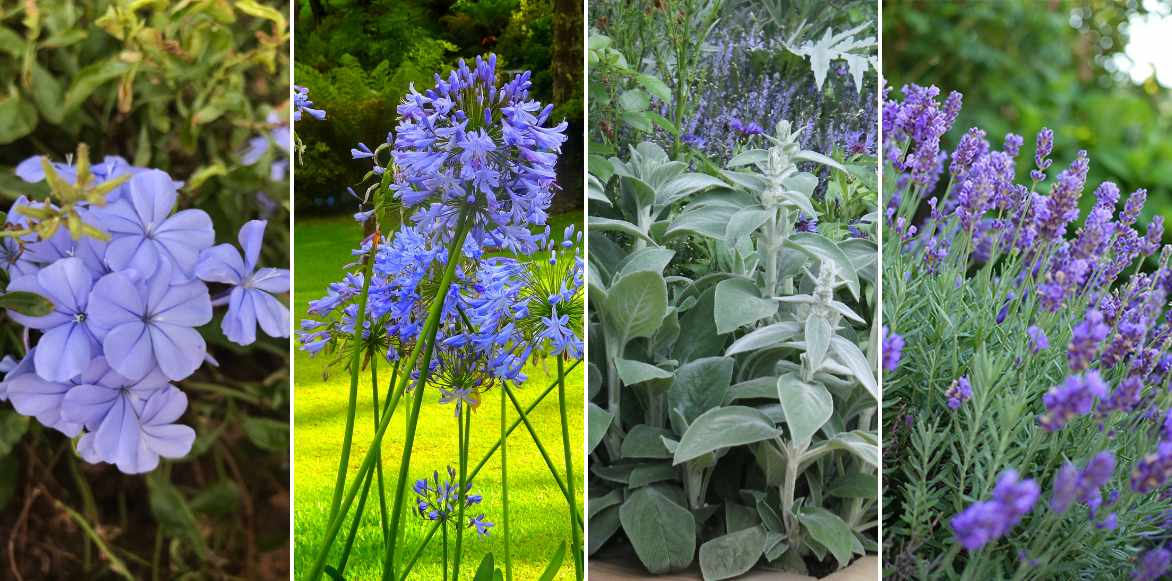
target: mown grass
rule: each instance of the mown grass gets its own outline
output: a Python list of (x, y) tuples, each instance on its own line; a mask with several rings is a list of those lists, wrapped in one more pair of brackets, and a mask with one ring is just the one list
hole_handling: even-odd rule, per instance
[[(339, 366), (323, 377), (328, 358), (310, 358), (299, 350), (294, 357), (294, 520), (295, 579), (306, 575), (324, 535), (344, 432), (350, 378)], [(521, 427), (509, 438), (509, 486), (511, 547), (515, 580), (537, 579), (562, 541), (567, 544), (567, 556), (556, 578), (573, 579), (573, 563), (569, 553), (569, 516), (563, 499), (529, 434)], [(351, 261), (350, 251), (362, 236), (359, 226), (347, 217), (297, 220), (294, 244), (294, 317), (304, 316), (308, 301), (322, 296), (327, 284), (340, 278), (341, 266)], [(438, 392), (426, 393), (411, 457), (410, 482), (456, 463), (456, 425), (452, 407), (438, 405)], [(505, 549), (499, 525), (501, 513), (499, 456), (493, 456), (475, 481), (475, 490), (485, 497), (480, 509), (491, 522), (498, 524), (489, 538), (475, 538), (475, 532), (465, 531), (465, 555), (461, 567), (461, 578), (471, 580), (483, 555), (491, 551), (500, 563)], [(348, 580), (380, 579), (383, 555), (377, 498), (372, 490), (345, 575)], [(493, 389), (473, 416), (470, 461), (474, 466), (498, 438), (500, 422), (500, 392)], [(578, 501), (582, 503), (583, 369), (580, 365), (567, 380), (571, 442), (575, 455), (575, 476)], [(542, 442), (558, 469), (564, 465), (556, 390), (529, 417)], [(366, 371), (359, 385), (358, 412), (348, 482), (352, 481), (373, 436), (370, 376)], [(388, 502), (393, 494), (405, 433), (405, 406), (399, 407), (382, 443)], [(529, 380), (516, 393), (526, 405), (556, 379), (556, 363), (551, 360), (528, 368)], [(441, 546), (437, 535), (414, 570), (413, 579), (443, 579)], [(404, 534), (406, 550), (413, 553), (430, 526), (408, 510)], [(552, 223), (557, 234), (570, 222), (581, 224), (581, 213), (556, 216)], [(341, 553), (339, 538), (328, 562), (336, 564)], [(384, 389), (390, 368), (379, 370)], [(509, 421), (518, 417), (509, 403)]]

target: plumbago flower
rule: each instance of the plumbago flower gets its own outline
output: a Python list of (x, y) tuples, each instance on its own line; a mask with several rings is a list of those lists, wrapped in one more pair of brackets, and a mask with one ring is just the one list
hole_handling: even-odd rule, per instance
[(529, 99), (530, 71), (520, 73), (501, 85), (496, 68), (495, 54), (485, 59), (477, 57), (471, 69), (462, 59), (446, 78), (436, 75), (436, 86), (420, 94), (413, 86), (398, 108), (400, 119), (394, 143), (393, 161), (398, 170), (392, 190), (404, 207), (412, 211), (412, 221), (430, 237), (443, 243), (455, 234), (459, 217), (465, 209), (474, 213), (471, 237), (479, 243), (528, 255), (537, 249), (539, 241), (530, 230), (545, 223), (556, 180), (555, 165), (565, 136), (566, 122), (546, 126), (554, 107)]
[[(30, 348), (16, 366), (6, 366), (4, 382), (0, 382), (0, 400), (9, 400), (19, 413), (35, 417), (44, 425), (78, 439), (77, 450), (84, 460), (112, 464), (127, 474), (153, 470), (162, 458), (181, 458), (189, 452), (196, 433), (179, 422), (187, 407), (187, 396), (171, 382), (183, 381), (210, 359), (200, 328), (212, 320), (213, 305), (229, 305), (223, 324), (227, 338), (244, 346), (255, 341), (257, 326), (272, 336), (287, 336), (287, 310), (272, 294), (288, 292), (288, 271), (256, 268), (265, 223), (249, 222), (240, 233), (245, 259), (226, 245), (209, 249), (215, 238), (210, 216), (198, 209), (176, 210), (179, 183), (160, 170), (132, 167), (119, 158), (108, 158), (89, 168), (88, 175), (104, 195), (73, 202), (72, 209), (85, 224), (76, 237), (72, 228), (58, 228), (46, 239), (41, 239), (37, 218), (51, 202), (18, 200), (8, 218), (18, 236), (5, 238), (5, 268), (10, 280), (8, 290), (40, 294), (53, 305), (49, 314), (34, 316), (9, 309), (9, 317), (26, 328)], [(71, 183), (86, 174), (69, 164), (49, 163), (39, 156), (20, 164), (19, 176), (31, 181), (45, 180), (52, 184)], [(233, 287), (213, 301), (206, 282), (227, 283)]]
[[(1168, 379), (1172, 329), (1168, 298), (1172, 288), (1172, 246), (1161, 247), (1164, 220), (1152, 219), (1144, 232), (1137, 224), (1148, 194), (1142, 189), (1125, 196), (1114, 183), (1087, 184), (1091, 154), (1080, 151), (1068, 165), (1051, 172), (1055, 133), (1045, 128), (1036, 136), (1030, 175), (1018, 177), (1018, 157), (1030, 158), (1021, 136), (1009, 133), (997, 148), (978, 127), (968, 130), (950, 152), (942, 145), (961, 105), (959, 93), (944, 98), (936, 87), (907, 86), (899, 100), (884, 90), (883, 126), (887, 187), (886, 217), (896, 243), (885, 247), (885, 268), (893, 268), (885, 309), (906, 330), (916, 324), (915, 341), (947, 340), (957, 356), (950, 364), (934, 357), (935, 346), (907, 351), (902, 343), (884, 346), (884, 356), (917, 358), (885, 386), (886, 397), (910, 416), (935, 415), (944, 389), (951, 408), (963, 403), (968, 390), (958, 381), (949, 388), (935, 383), (939, 377), (977, 377), (994, 384), (981, 391), (983, 418), (951, 413), (937, 426), (922, 426), (910, 443), (932, 442), (985, 455), (988, 444), (968, 436), (992, 418), (1009, 448), (996, 452), (994, 461), (977, 460), (964, 464), (918, 458), (892, 463), (889, 470), (912, 491), (925, 485), (940, 502), (917, 499), (895, 490), (889, 502), (927, 519), (949, 516), (956, 498), (979, 494), (985, 475), (1008, 469), (1009, 461), (1034, 473), (1014, 477), (1013, 482), (1052, 482), (1047, 523), (1021, 518), (1030, 511), (1024, 505), (1008, 510), (1011, 495), (975, 503), (951, 518), (953, 539), (963, 548), (973, 552), (1020, 527), (1023, 543), (1048, 531), (1088, 544), (1089, 554), (1134, 554), (1147, 546), (1153, 563), (1138, 562), (1137, 579), (1162, 575), (1167, 566), (1153, 540), (1166, 544), (1168, 535), (1147, 535), (1138, 515), (1167, 513), (1172, 475), (1172, 428), (1168, 428)], [(986, 571), (1052, 566), (1065, 556), (1049, 546), (1019, 562), (987, 552), (978, 560), (950, 565), (972, 575), (983, 562)], [(914, 546), (945, 545), (948, 539), (911, 538), (897, 532), (892, 545), (913, 554)], [(1123, 564), (1083, 561), (1091, 577), (1107, 568), (1115, 577)], [(954, 318), (953, 300), (972, 305), (977, 313), (963, 323)], [(916, 295), (926, 287), (940, 293), (937, 305)], [(1036, 483), (1015, 495), (1036, 500)], [(1041, 577), (1066, 575), (1051, 569), (1032, 572)], [(906, 522), (907, 530), (921, 530), (922, 522)], [(1087, 513), (1071, 508), (1085, 504)]]

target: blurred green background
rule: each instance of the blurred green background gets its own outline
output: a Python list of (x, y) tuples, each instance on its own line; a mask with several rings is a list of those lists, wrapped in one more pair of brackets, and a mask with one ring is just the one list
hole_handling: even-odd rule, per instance
[(360, 141), (375, 149), (396, 126), (396, 108), (412, 82), (421, 91), (434, 85), (434, 74), (448, 72), (459, 58), (469, 59), (491, 51), (499, 55), (498, 71), (533, 71), (533, 98), (556, 107), (551, 119), (568, 121), (567, 140), (558, 169), (561, 191), (555, 198), (552, 213), (582, 209), (582, 92), (582, 6), (580, 0), (299, 0), (296, 4), (295, 66), (294, 83), (308, 87), (315, 105), (328, 111), (324, 123), (308, 119), (298, 124), (297, 132), (307, 147), (296, 171), (296, 202), (299, 209), (315, 213), (353, 211), (354, 204), (344, 187), (358, 183), (371, 165), (366, 161), (352, 161), (349, 151)]
[(952, 89), (964, 94), (964, 110), (946, 141), (950, 148), (970, 126), (984, 127), (991, 142), (999, 145), (1006, 131), (1022, 134), (1027, 142), (1019, 159), (1019, 177), (1032, 165), (1034, 139), (1040, 127), (1049, 127), (1056, 132), (1052, 176), (1070, 163), (1079, 149), (1087, 149), (1092, 164), (1084, 203), (1090, 203), (1089, 191), (1103, 180), (1115, 181), (1126, 194), (1140, 187), (1150, 190), (1143, 223), (1154, 214), (1172, 215), (1172, 68), (1172, 3), (1165, 0), (998, 0), (963, 2), (927, 0), (885, 0), (883, 6), (883, 73), (894, 97), (905, 83), (936, 84), (945, 94)]

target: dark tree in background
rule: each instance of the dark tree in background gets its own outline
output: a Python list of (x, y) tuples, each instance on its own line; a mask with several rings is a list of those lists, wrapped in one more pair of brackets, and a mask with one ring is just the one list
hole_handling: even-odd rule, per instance
[[(551, 66), (553, 79), (553, 102), (561, 104), (563, 111), (577, 111), (579, 115), (572, 117), (567, 116), (569, 123), (568, 139), (559, 170), (559, 180), (567, 193), (582, 192), (584, 150), (582, 108), (582, 87), (584, 71), (583, 34), (584, 21), (581, 2), (577, 0), (555, 0), (555, 9), (553, 15), (553, 53)], [(556, 210), (582, 209), (582, 196), (559, 196)]]

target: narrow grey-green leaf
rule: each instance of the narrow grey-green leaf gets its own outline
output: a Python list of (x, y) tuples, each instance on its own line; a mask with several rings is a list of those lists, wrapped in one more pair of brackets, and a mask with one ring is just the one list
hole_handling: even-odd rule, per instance
[(834, 263), (838, 268), (839, 275), (846, 281), (848, 288), (856, 299), (859, 299), (860, 287), (857, 272), (852, 262), (842, 249), (834, 242), (820, 234), (804, 232), (799, 232), (791, 235), (785, 242), (786, 246), (800, 251), (820, 260)]
[(855, 343), (837, 335), (831, 338), (831, 345), (837, 358), (845, 365), (874, 398), (878, 401), (880, 396), (874, 369), (866, 357)]
[(810, 369), (815, 370), (820, 368), (829, 348), (833, 331), (828, 321), (812, 312), (805, 322), (805, 333), (804, 338), (806, 345), (806, 358)]
[(802, 381), (793, 373), (780, 376), (777, 386), (778, 395), (791, 437), (795, 442), (809, 442), (814, 434), (829, 420), (833, 412), (833, 400), (828, 390), (822, 384), (809, 384)]
[(801, 326), (795, 321), (784, 321), (759, 328), (743, 336), (732, 343), (725, 352), (726, 356), (767, 348), (776, 347), (794, 337), (802, 331)]
[(632, 385), (655, 379), (666, 379), (672, 377), (672, 372), (660, 368), (650, 364), (635, 360), (620, 359), (616, 359), (615, 364), (618, 374), (624, 385)]
[(748, 572), (763, 555), (765, 540), (765, 530), (758, 525), (711, 539), (700, 547), (699, 556), (702, 575), (705, 581), (715, 581), (733, 578)]
[(683, 436), (675, 452), (673, 463), (677, 465), (720, 449), (749, 444), (778, 436), (781, 432), (776, 428), (766, 415), (756, 409), (743, 406), (729, 406), (710, 410), (700, 416), (690, 424)]
[(592, 555), (602, 547), (618, 530), (620, 526), (620, 506), (612, 506), (590, 517), (588, 531), (588, 555)]
[(695, 551), (695, 520), (689, 511), (673, 502), (654, 487), (644, 487), (635, 491), (620, 508), (620, 521), (640, 560), (651, 574), (662, 574), (686, 568), (691, 564)]
[(849, 526), (839, 517), (833, 513), (821, 507), (805, 506), (798, 515), (799, 521), (812, 538), (828, 549), (841, 566), (847, 565), (851, 558), (854, 536)]
[(588, 404), (588, 453), (592, 453), (597, 446), (602, 440), (609, 428), (613, 419), (612, 415), (597, 405), (592, 402)]
[(635, 224), (622, 220), (612, 219), (596, 216), (589, 216), (587, 227), (592, 232), (618, 232), (642, 239), (653, 244), (657, 244), (648, 235), (640, 230)]
[(761, 297), (758, 289), (752, 281), (742, 278), (730, 278), (720, 282), (715, 289), (714, 320), (719, 334), (724, 334), (773, 315), (778, 311), (779, 305), (773, 300)]

